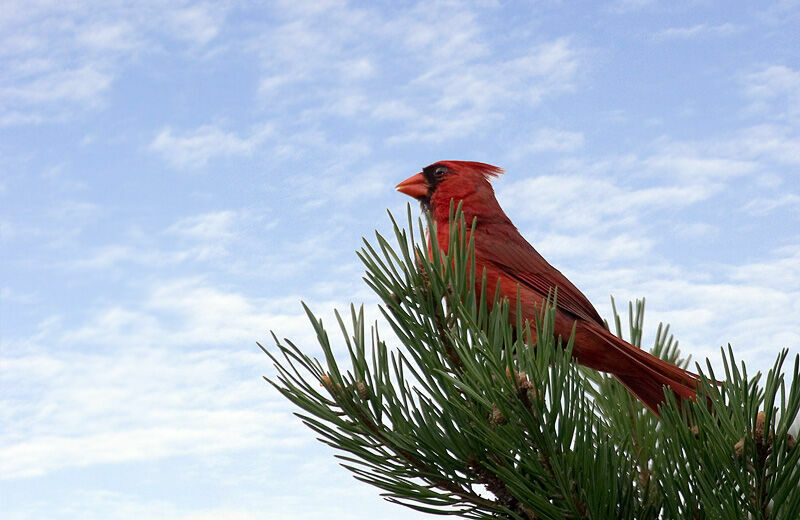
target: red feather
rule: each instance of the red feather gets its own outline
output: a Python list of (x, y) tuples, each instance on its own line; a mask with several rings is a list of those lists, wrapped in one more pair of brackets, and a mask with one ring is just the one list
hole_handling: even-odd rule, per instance
[[(573, 354), (579, 363), (594, 369), (611, 373), (651, 410), (658, 415), (658, 406), (664, 399), (663, 386), (670, 388), (679, 399), (695, 399), (698, 377), (693, 374), (646, 352), (615, 336), (608, 331), (598, 313), (583, 293), (560, 272), (547, 262), (522, 236), (498, 204), (489, 180), (503, 173), (502, 169), (485, 163), (458, 161), (441, 161), (426, 168), (419, 174), (398, 185), (399, 190), (413, 195), (428, 205), (437, 224), (437, 243), (446, 252), (449, 245), (449, 220), (451, 200), (461, 204), (467, 223), (476, 222), (474, 237), (477, 273), (486, 272), (488, 287), (494, 288), (499, 284), (501, 294), (514, 304), (519, 290), (523, 317), (532, 321), (543, 301), (553, 290), (557, 290), (557, 310), (555, 332), (565, 338), (570, 336), (575, 325)], [(516, 310), (512, 304), (511, 322), (516, 324)], [(485, 297), (495, 296), (493, 291)]]

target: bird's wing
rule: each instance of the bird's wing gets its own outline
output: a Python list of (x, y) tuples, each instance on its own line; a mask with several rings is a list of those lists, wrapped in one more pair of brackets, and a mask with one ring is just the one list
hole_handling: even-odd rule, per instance
[(482, 233), (476, 229), (476, 260), (480, 263), (491, 265), (500, 271), (503, 275), (536, 292), (544, 298), (555, 288), (557, 289), (557, 308), (563, 312), (565, 311), (577, 318), (581, 318), (605, 327), (603, 320), (586, 296), (579, 290), (559, 271), (551, 265), (514, 229), (513, 232), (499, 233), (495, 230)]

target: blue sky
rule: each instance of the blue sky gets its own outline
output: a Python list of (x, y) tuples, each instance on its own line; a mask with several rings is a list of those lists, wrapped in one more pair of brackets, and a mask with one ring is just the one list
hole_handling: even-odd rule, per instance
[(419, 514), (382, 502), (376, 491), (352, 479), (291, 415), (292, 410), (260, 377), (274, 372), (254, 342), (268, 343), (270, 328), (317, 352), (298, 300), (329, 317), (331, 308), (362, 301), (378, 317), (354, 252), (365, 234), (387, 227), (386, 208), (403, 213), (406, 201), (392, 186), (439, 159), (480, 160), (507, 168), (494, 185), (506, 212), (541, 253), (576, 283), (607, 318), (611, 293), (620, 301), (647, 296), (650, 337), (660, 319), (670, 323), (685, 352), (719, 360), (718, 347), (729, 342), (753, 370), (768, 368), (782, 346), (800, 352), (800, 5), (795, 0), (768, 3), (632, 0), (612, 2), (349, 2), (337, 0), (197, 3), (163, 0), (148, 3), (5, 0), (0, 16), (0, 505), (6, 519), (322, 519), (423, 518)]

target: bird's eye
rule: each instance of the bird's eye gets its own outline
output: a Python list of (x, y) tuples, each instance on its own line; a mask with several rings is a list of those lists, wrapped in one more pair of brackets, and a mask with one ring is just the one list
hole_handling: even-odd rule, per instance
[(434, 170), (434, 176), (437, 178), (442, 178), (447, 172), (447, 168), (443, 167), (439, 167)]

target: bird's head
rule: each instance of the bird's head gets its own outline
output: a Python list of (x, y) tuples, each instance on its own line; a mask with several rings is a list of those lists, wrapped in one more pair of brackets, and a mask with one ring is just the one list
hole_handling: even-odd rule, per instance
[(396, 186), (397, 190), (418, 200), (426, 211), (430, 211), (437, 221), (447, 221), (449, 215), (450, 201), (461, 202), (465, 217), (485, 217), (495, 213), (499, 208), (489, 180), (503, 173), (503, 169), (486, 163), (467, 161), (439, 161), (424, 168), (418, 173), (405, 180)]

